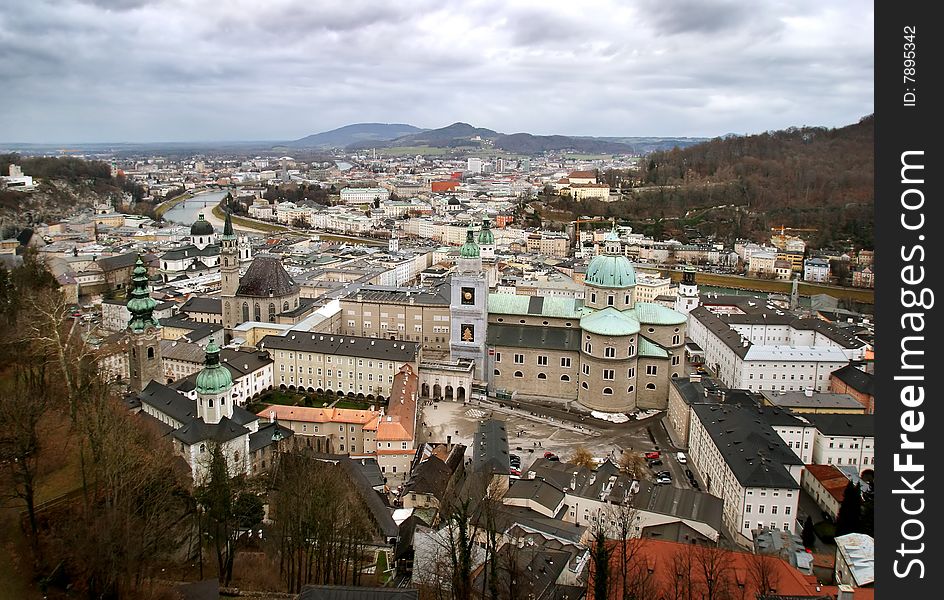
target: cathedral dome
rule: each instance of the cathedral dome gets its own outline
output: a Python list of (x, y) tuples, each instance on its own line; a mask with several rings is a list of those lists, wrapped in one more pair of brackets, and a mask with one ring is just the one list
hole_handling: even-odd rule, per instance
[(635, 271), (629, 259), (622, 255), (602, 254), (591, 259), (586, 271), (585, 283), (592, 286), (608, 288), (624, 288), (636, 286)]
[(206, 236), (214, 234), (214, 229), (211, 223), (205, 219), (204, 215), (200, 214), (197, 221), (192, 224), (190, 232), (191, 236)]
[(219, 356), (220, 352), (220, 348), (212, 339), (206, 348), (205, 368), (197, 374), (195, 385), (197, 393), (200, 394), (213, 395), (222, 393), (230, 389), (233, 385), (232, 376), (228, 368), (220, 363)]

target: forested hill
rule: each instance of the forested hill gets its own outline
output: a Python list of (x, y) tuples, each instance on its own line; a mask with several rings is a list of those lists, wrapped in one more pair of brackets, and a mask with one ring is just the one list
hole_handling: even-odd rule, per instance
[(695, 204), (679, 198), (689, 208), (722, 204), (728, 202), (748, 207), (750, 213), (763, 216), (764, 225), (818, 228), (818, 243), (826, 244), (848, 238), (860, 245), (871, 245), (874, 201), (874, 115), (868, 115), (855, 124), (840, 128), (802, 127), (749, 136), (720, 138), (682, 149), (652, 153), (641, 167), (644, 185), (679, 185), (692, 191), (710, 186), (720, 192), (706, 196), (699, 194)]
[(770, 199), (810, 205), (834, 201), (871, 200), (873, 195), (874, 115), (869, 115), (856, 124), (836, 129), (816, 128), (795, 128), (742, 137), (734, 136), (719, 138), (682, 149), (651, 153), (644, 176), (647, 183), (662, 185), (698, 179), (728, 180), (738, 178), (757, 183), (764, 182), (767, 187), (779, 190), (779, 194)]

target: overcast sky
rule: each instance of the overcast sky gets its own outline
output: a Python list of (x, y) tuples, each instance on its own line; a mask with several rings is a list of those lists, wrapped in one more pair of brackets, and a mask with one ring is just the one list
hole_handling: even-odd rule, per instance
[(434, 129), (459, 120), (508, 133), (646, 136), (713, 136), (805, 125), (842, 126), (873, 112), (873, 2), (853, 0), (609, 0), (572, 1), (526, 0), (343, 0), (7, 0), (0, 15), (0, 140), (10, 142), (273, 140), (294, 139), (354, 122), (401, 122)]

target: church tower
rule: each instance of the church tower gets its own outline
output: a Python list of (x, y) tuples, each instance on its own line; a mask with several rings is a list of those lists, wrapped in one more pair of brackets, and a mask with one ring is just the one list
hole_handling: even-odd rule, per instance
[(700, 302), (698, 287), (695, 280), (695, 269), (692, 267), (686, 267), (683, 273), (683, 277), (679, 285), (675, 302), (675, 310), (683, 314), (688, 315), (690, 311), (698, 307)]
[(490, 224), (488, 219), (483, 219), (481, 229), (478, 238), (478, 244), (480, 247), (480, 253), (482, 258), (487, 260), (495, 258), (495, 244), (494, 235), (490, 228)]
[(163, 370), (160, 346), (161, 336), (161, 326), (153, 314), (156, 303), (149, 293), (147, 271), (139, 255), (132, 273), (132, 289), (127, 305), (131, 318), (127, 327), (128, 339), (128, 356), (131, 388), (136, 391), (142, 391), (152, 380), (161, 381)]
[(230, 211), (226, 212), (223, 234), (220, 241), (221, 249), (220, 267), (221, 279), (221, 291), (223, 314), (224, 335), (229, 336), (235, 326), (239, 323), (237, 305), (235, 297), (239, 286), (239, 267), (240, 261), (237, 237), (234, 232)]
[(229, 396), (233, 386), (232, 376), (229, 369), (220, 362), (220, 347), (211, 339), (205, 350), (205, 366), (197, 375), (195, 383), (197, 395), (197, 417), (203, 419), (206, 424), (218, 424), (223, 417), (233, 418), (234, 400)]
[(474, 232), (470, 227), (467, 231), (466, 243), (460, 248), (460, 256), (456, 270), (451, 278), (450, 333), (450, 347), (452, 359), (468, 359), (473, 361), (475, 365), (473, 378), (478, 381), (486, 381), (484, 370), (488, 289), (480, 255), (480, 249), (475, 240)]

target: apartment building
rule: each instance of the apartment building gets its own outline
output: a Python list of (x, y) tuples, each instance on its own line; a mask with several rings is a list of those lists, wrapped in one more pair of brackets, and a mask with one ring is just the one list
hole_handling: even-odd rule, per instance
[(420, 343), (425, 351), (449, 352), (451, 288), (447, 282), (432, 288), (398, 288), (387, 286), (364, 286), (341, 299), (340, 333), (345, 336), (356, 336), (389, 340), (393, 339)]

